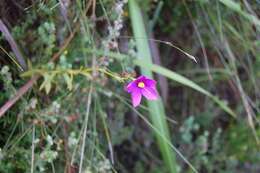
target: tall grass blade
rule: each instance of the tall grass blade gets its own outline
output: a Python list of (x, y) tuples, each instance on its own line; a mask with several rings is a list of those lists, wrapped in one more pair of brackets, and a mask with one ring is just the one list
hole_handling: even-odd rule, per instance
[[(163, 157), (164, 161), (170, 172), (175, 173), (177, 172), (177, 166), (175, 158), (175, 154), (171, 149), (169, 145), (165, 142), (164, 138), (168, 139), (170, 141), (171, 137), (170, 139), (169, 131), (165, 117), (166, 117), (163, 105), (161, 100), (157, 100), (159, 101), (154, 101), (148, 102), (148, 107), (152, 122), (155, 128), (157, 128), (161, 134), (160, 136), (159, 134), (155, 132), (156, 139)], [(141, 11), (136, 1), (134, 0), (129, 0), (129, 4), (130, 14), (132, 24), (134, 35), (135, 38), (146, 37), (146, 33), (144, 23), (142, 18)], [(136, 39), (137, 48), (138, 52), (138, 57), (142, 58), (143, 62), (151, 64), (152, 63), (152, 59), (149, 47), (148, 40), (144, 39)], [(147, 76), (153, 79), (153, 75), (151, 70), (146, 68), (141, 67), (142, 74)]]
[(228, 107), (226, 103), (215, 96), (211, 94), (211, 93), (204, 89), (194, 82), (183, 76), (177, 73), (165, 68), (158, 65), (146, 63), (144, 60), (135, 60), (134, 63), (139, 66), (145, 69), (147, 69), (162, 75), (168, 78), (178, 82), (180, 83), (196, 90), (211, 98), (214, 101), (227, 113), (235, 118), (236, 116), (234, 112)]
[[(215, 96), (208, 91), (203, 88), (191, 80), (177, 73), (166, 68), (152, 63), (147, 61), (140, 58), (133, 60), (133, 63), (138, 66), (148, 70), (164, 76), (183, 85), (187, 86), (211, 98), (214, 102), (218, 104), (220, 108), (233, 117), (236, 118), (236, 114), (229, 107), (225, 102), (226, 101), (221, 100), (216, 96)], [(127, 58), (130, 58), (130, 56), (123, 54), (111, 52), (105, 54), (120, 61), (121, 61)], [(89, 50), (85, 50), (90, 53), (94, 53), (100, 55), (104, 55), (104, 52), (100, 50), (95, 50), (87, 49)]]
[(23, 70), (26, 70), (27, 69), (27, 65), (25, 60), (23, 56), (22, 55), (21, 51), (19, 49), (17, 44), (12, 36), (10, 32), (2, 20), (0, 18), (0, 33), (2, 33), (4, 37), (7, 41), (11, 47), (11, 48), (13, 52), (16, 56), (16, 58), (15, 56), (17, 62), (22, 66)]
[(258, 27), (260, 27), (260, 20), (255, 16), (246, 12), (243, 10), (242, 9), (239, 3), (232, 0), (218, 0), (227, 7), (234, 11), (235, 11), (247, 19), (251, 22)]

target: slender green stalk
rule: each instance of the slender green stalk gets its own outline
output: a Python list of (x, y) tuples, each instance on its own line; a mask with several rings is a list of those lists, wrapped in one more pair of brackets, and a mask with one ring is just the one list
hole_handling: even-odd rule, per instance
[(241, 9), (243, 8), (241, 7), (240, 3), (236, 2), (232, 0), (219, 0), (220, 2), (230, 9), (238, 13), (244, 17), (257, 26), (258, 30), (260, 26), (260, 20), (255, 16), (248, 13)]
[[(234, 118), (236, 118), (236, 115), (232, 109), (227, 105), (225, 101), (220, 99), (216, 96), (212, 94), (208, 91), (197, 84), (193, 81), (189, 79), (184, 76), (166, 68), (152, 63), (148, 63), (144, 60), (139, 57), (136, 57), (139, 59), (134, 59), (133, 62), (136, 65), (142, 68), (144, 68), (151, 71), (164, 76), (171, 80), (172, 80), (186, 86), (191, 88), (201, 93), (210, 98), (223, 110)], [(106, 55), (112, 58), (116, 59), (120, 61), (123, 61), (124, 59), (131, 58), (130, 56), (123, 54), (112, 52), (108, 52)], [(100, 55), (104, 55), (106, 54), (101, 50), (93, 50), (87, 49), (89, 50), (85, 50), (89, 53), (94, 53)], [(230, 76), (231, 74), (231, 73), (228, 69), (227, 74), (228, 72)]]
[[(151, 119), (153, 124), (156, 129), (158, 129), (158, 132), (154, 131), (162, 156), (165, 162), (165, 164), (168, 168), (170, 172), (175, 173), (177, 172), (177, 166), (175, 158), (175, 154), (168, 144), (164, 139), (165, 138), (171, 141), (171, 139), (169, 133), (168, 126), (165, 117), (166, 117), (163, 105), (161, 99), (157, 100), (159, 101), (152, 101), (148, 102), (148, 106)], [(132, 24), (134, 35), (135, 38), (139, 38), (146, 37), (147, 35), (145, 29), (144, 23), (142, 18), (141, 11), (136, 1), (134, 0), (129, 0), (129, 4), (130, 14)], [(148, 40), (144, 39), (136, 39), (137, 48), (138, 52), (138, 57), (141, 57), (145, 63), (149, 63), (150, 64), (152, 63), (152, 59), (148, 43)], [(153, 78), (153, 74), (151, 73), (153, 72), (148, 69), (144, 68), (141, 67), (142, 74), (151, 78)]]
[(31, 173), (35, 172), (34, 171), (34, 166), (35, 154), (34, 156), (35, 150), (35, 125), (33, 125), (32, 134), (32, 144), (31, 149), (32, 147), (31, 152)]
[(86, 137), (87, 133), (87, 127), (89, 118), (90, 108), (91, 103), (92, 91), (92, 84), (90, 87), (90, 92), (89, 90), (87, 105), (85, 118), (84, 123), (84, 127), (82, 141), (81, 153), (80, 158), (79, 173), (82, 173), (84, 156), (85, 152)]

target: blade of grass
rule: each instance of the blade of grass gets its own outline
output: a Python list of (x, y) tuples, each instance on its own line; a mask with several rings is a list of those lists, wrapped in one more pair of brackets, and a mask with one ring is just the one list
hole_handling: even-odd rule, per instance
[[(168, 168), (170, 172), (175, 173), (177, 172), (177, 165), (175, 157), (175, 154), (171, 149), (167, 142), (165, 142), (164, 138), (168, 139), (170, 142), (171, 140), (167, 123), (165, 119), (166, 115), (165, 114), (164, 108), (161, 100), (159, 99), (158, 101), (148, 102), (148, 105), (149, 111), (153, 125), (156, 127), (161, 135), (159, 135), (155, 132), (156, 139), (163, 157), (165, 164)], [(143, 37), (147, 35), (146, 33), (144, 24), (141, 13), (141, 9), (139, 8), (138, 3), (134, 0), (130, 0), (129, 3), (129, 7), (132, 26), (134, 34), (134, 37), (137, 38)], [(152, 63), (152, 59), (149, 47), (148, 41), (145, 39), (136, 39), (138, 57), (141, 57), (145, 64), (146, 63)], [(151, 78), (153, 78), (152, 70), (141, 67), (142, 74), (147, 76)]]
[(80, 157), (79, 172), (80, 173), (82, 173), (83, 165), (84, 156), (85, 152), (86, 139), (87, 135), (88, 122), (89, 118), (90, 110), (92, 95), (92, 86), (91, 84), (90, 89), (88, 96), (87, 105), (85, 117), (84, 123), (84, 127), (82, 139), (82, 144), (80, 154), (81, 152)]
[(35, 153), (34, 155), (35, 151), (35, 125), (33, 125), (32, 135), (32, 139), (31, 154), (31, 173), (35, 172), (34, 171), (34, 167), (35, 157)]
[(225, 111), (230, 115), (234, 117), (236, 117), (235, 113), (225, 104), (225, 102), (219, 99), (206, 90), (201, 87), (197, 84), (183, 76), (177, 73), (160, 66), (154, 64), (150, 64), (146, 63), (143, 61), (139, 60), (135, 60), (134, 63), (139, 66), (143, 68), (145, 68), (157, 73), (165, 76), (171, 79), (180, 83), (196, 90), (211, 98), (214, 101)]
[[(133, 59), (133, 63), (138, 66), (159, 74), (160, 74), (168, 78), (181, 84), (189, 87), (211, 98), (214, 102), (218, 104), (220, 108), (226, 112), (233, 117), (236, 118), (236, 114), (231, 110), (225, 102), (226, 101), (221, 100), (216, 96), (215, 96), (208, 91), (203, 88), (191, 80), (175, 72), (161, 66), (150, 63), (139, 58), (134, 60)], [(108, 56), (114, 58), (120, 61), (125, 60), (123, 59), (131, 58), (130, 56), (123, 54), (111, 52), (105, 54)], [(104, 52), (100, 50), (96, 50), (96, 51), (88, 49), (85, 50), (90, 53), (94, 53), (97, 55), (104, 55)]]
[(27, 69), (27, 65), (25, 60), (23, 56), (22, 55), (21, 51), (19, 50), (18, 46), (15, 41), (8, 29), (2, 20), (0, 18), (0, 30), (2, 33), (4, 37), (7, 41), (11, 47), (11, 48), (13, 52), (16, 56), (16, 58), (15, 56), (17, 62), (22, 66), (23, 70), (26, 70)]
[(260, 27), (260, 21), (257, 17), (246, 12), (242, 10), (242, 9), (239, 3), (232, 0), (218, 0), (227, 7), (234, 11), (235, 11), (247, 19), (255, 25), (259, 27)]
[(10, 55), (1, 45), (0, 48), (11, 60), (19, 69), (20, 71), (24, 71), (21, 65), (17, 62), (15, 58)]
[(113, 147), (111, 139), (110, 130), (108, 126), (106, 121), (106, 117), (105, 113), (101, 107), (100, 101), (98, 97), (97, 100), (98, 100), (97, 103), (97, 110), (100, 115), (102, 122), (106, 138), (107, 138), (109, 152), (110, 154), (111, 163), (114, 165), (114, 156)]
[[(164, 137), (156, 127), (143, 115), (137, 110), (132, 107), (131, 104), (130, 104), (126, 101), (124, 100), (126, 99), (117, 94), (112, 92), (113, 96), (120, 100), (123, 103), (135, 112), (150, 128), (154, 130), (154, 132), (161, 136), (164, 141), (169, 145), (171, 149), (175, 151), (179, 156), (181, 158), (182, 158), (185, 163), (196, 173), (198, 173), (198, 171), (196, 169), (187, 159), (171, 142), (172, 141), (170, 141)], [(103, 91), (102, 93), (104, 93)]]

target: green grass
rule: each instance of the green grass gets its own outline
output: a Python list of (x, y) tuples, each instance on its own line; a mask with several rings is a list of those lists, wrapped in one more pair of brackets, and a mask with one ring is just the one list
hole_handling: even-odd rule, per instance
[[(155, 128), (158, 129), (158, 132), (155, 132), (156, 139), (166, 165), (167, 166), (169, 171), (173, 173), (177, 173), (177, 165), (175, 157), (175, 153), (172, 151), (170, 147), (164, 139), (164, 138), (171, 142), (171, 135), (170, 137), (168, 126), (166, 120), (166, 116), (162, 101), (160, 98), (158, 101), (147, 102), (149, 110), (149, 115)], [(135, 0), (130, 0), (129, 3), (129, 8), (134, 37), (135, 38), (147, 37), (147, 34), (145, 30), (144, 21), (143, 21), (140, 8), (138, 4)], [(139, 58), (144, 62), (141, 63), (147, 64), (151, 64), (152, 63), (152, 59), (150, 50), (148, 42), (148, 40), (144, 39), (135, 39), (137, 48), (137, 54)], [(142, 76), (143, 75), (144, 75), (152, 79), (153, 79), (153, 75), (151, 70), (143, 67), (141, 67)], [(160, 135), (158, 133), (159, 131)]]
[[(123, 26), (118, 37), (109, 32), (118, 18), (118, 13), (115, 8), (118, 1), (99, 0), (81, 1), (71, 1), (64, 16), (61, 13), (58, 0), (34, 1), (20, 1), (15, 3), (0, 1), (0, 9), (4, 22), (23, 54), (29, 61), (30, 70), (21, 75), (22, 69), (5, 38), (0, 33), (0, 88), (1, 92), (0, 101), (1, 105), (14, 96), (30, 77), (38, 73), (41, 77), (34, 85), (0, 120), (0, 172), (6, 173), (25, 172), (49, 172), (53, 173), (68, 172), (91, 172), (95, 173), (128, 172), (140, 173), (151, 172), (179, 172), (183, 173), (200, 172), (214, 173), (237, 172), (254, 172), (259, 162), (259, 111), (259, 68), (260, 64), (259, 47), (259, 19), (256, 14), (259, 10), (259, 1), (249, 1), (221, 0), (216, 1), (200, 0), (192, 2), (188, 1), (166, 0), (153, 1), (147, 0), (129, 0), (129, 4), (124, 6), (122, 17)], [(168, 103), (162, 103), (161, 99), (157, 101), (146, 101), (136, 109), (132, 106), (129, 94), (124, 91), (124, 85), (136, 75), (135, 71), (154, 79), (158, 74), (168, 79)], [(161, 66), (153, 63), (149, 45), (152, 41), (158, 45), (161, 58)], [(57, 51), (62, 55), (54, 63), (48, 63)], [(68, 43), (64, 45), (71, 32), (75, 33)], [(155, 38), (148, 38), (152, 31)], [(119, 44), (116, 48), (111, 42)]]

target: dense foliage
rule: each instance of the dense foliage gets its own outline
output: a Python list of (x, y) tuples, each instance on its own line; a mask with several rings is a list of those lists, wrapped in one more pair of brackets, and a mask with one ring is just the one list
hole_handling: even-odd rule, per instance
[[(0, 135), (0, 172), (6, 173), (27, 172), (107, 173), (112, 172), (198, 172), (213, 173), (248, 172), (255, 173), (260, 172), (260, 118), (260, 18), (260, 1), (210, 0), (179, 1), (175, 0), (36, 0), (0, 0), (0, 6)], [(133, 108), (130, 95), (125, 91), (125, 85), (136, 77), (147, 74), (152, 78), (152, 72), (162, 99), (158, 101), (147, 101), (143, 99), (139, 107)], [(146, 33), (141, 38), (137, 35), (143, 31)], [(12, 106), (7, 108), (9, 101), (14, 101)], [(150, 45), (146, 53), (146, 44)]]

